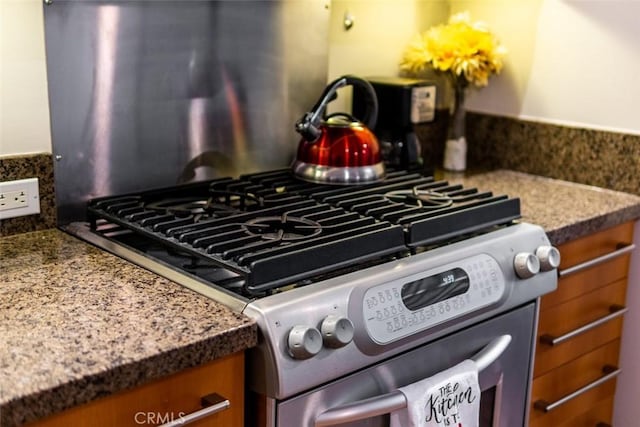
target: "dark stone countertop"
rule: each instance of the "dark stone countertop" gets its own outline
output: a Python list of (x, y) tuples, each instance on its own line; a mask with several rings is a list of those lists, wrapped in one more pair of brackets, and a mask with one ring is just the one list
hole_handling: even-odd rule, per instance
[[(257, 339), (257, 328), (254, 322), (214, 301), (102, 251), (60, 231), (52, 229), (0, 238), (0, 335), (3, 341), (0, 351), (0, 415), (3, 426), (18, 425), (175, 372), (254, 346)], [(557, 245), (640, 217), (640, 197), (624, 193), (505, 170), (466, 175), (441, 174), (440, 178), (521, 199), (523, 221), (543, 225), (553, 244)]]
[(19, 425), (93, 400), (254, 346), (257, 342), (257, 328), (254, 321), (184, 287), (160, 277), (55, 229), (50, 229), (0, 238), (0, 392), (0, 425), (6, 427)]
[(591, 186), (506, 170), (498, 170), (464, 176), (457, 174), (440, 173), (438, 178), (445, 179), (452, 183), (460, 183), (467, 187), (476, 187), (481, 190), (491, 191), (495, 195), (505, 194), (511, 197), (519, 197), (521, 202), (522, 221), (537, 224), (544, 228), (552, 244), (557, 245), (626, 222), (640, 219), (640, 196)]

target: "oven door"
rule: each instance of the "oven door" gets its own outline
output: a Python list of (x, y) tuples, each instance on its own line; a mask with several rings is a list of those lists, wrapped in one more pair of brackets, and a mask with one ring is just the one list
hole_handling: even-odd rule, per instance
[(532, 303), (460, 331), (303, 394), (275, 404), (275, 425), (280, 427), (301, 426), (309, 427), (316, 426), (389, 427), (389, 413), (404, 407), (406, 399), (397, 388), (425, 379), (470, 357), (478, 362), (481, 394), (479, 426), (484, 427), (509, 427), (526, 425), (533, 348), (537, 311), (536, 304)]

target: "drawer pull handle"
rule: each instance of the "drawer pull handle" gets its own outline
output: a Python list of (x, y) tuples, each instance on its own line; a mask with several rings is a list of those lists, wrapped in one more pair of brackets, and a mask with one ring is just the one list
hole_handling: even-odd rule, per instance
[(216, 393), (213, 393), (201, 398), (201, 404), (204, 408), (181, 417), (168, 423), (164, 424), (158, 427), (173, 427), (182, 426), (191, 423), (209, 416), (227, 409), (230, 407), (230, 401), (221, 396)]
[(540, 342), (552, 346), (557, 345), (578, 335), (586, 332), (620, 316), (627, 312), (628, 308), (620, 305), (611, 305), (609, 309), (611, 313), (558, 337), (555, 337), (549, 334), (540, 335)]
[(598, 422), (596, 425), (596, 427), (613, 427), (608, 423), (602, 422)]
[(601, 369), (604, 375), (598, 379), (575, 391), (563, 397), (552, 403), (550, 403), (542, 399), (535, 402), (534, 407), (535, 409), (546, 413), (564, 404), (590, 390), (616, 377), (622, 370), (618, 368), (610, 365), (606, 365)]
[(618, 245), (618, 249), (614, 251), (598, 257), (588, 260), (584, 262), (568, 268), (559, 271), (558, 273), (559, 277), (563, 277), (575, 273), (610, 260), (623, 255), (632, 251), (635, 249), (635, 244), (623, 245), (625, 246)]

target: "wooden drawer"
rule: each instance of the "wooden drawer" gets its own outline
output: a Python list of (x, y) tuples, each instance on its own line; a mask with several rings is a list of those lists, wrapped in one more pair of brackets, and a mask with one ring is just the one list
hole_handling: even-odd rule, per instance
[(570, 241), (559, 246), (562, 256), (560, 270), (566, 269), (581, 263), (612, 252), (617, 249), (619, 244), (630, 244), (633, 238), (634, 222), (629, 222), (617, 226)]
[(609, 398), (599, 401), (596, 405), (586, 408), (586, 411), (579, 415), (554, 427), (596, 427), (599, 425), (603, 426), (607, 425), (611, 426), (613, 422), (613, 412), (614, 398)]
[[(602, 371), (606, 367), (617, 368), (620, 340), (614, 340), (572, 361), (533, 380), (532, 395), (532, 404), (530, 422), (530, 427), (541, 427), (556, 426), (580, 416), (603, 400), (612, 399), (615, 393), (615, 375), (609, 371)], [(574, 397), (546, 412), (538, 408), (557, 402), (561, 399), (573, 395)], [(586, 388), (604, 378), (609, 373), (612, 378), (588, 389)]]
[(568, 362), (583, 354), (603, 345), (608, 342), (621, 336), (627, 283), (624, 279), (555, 306), (542, 312), (539, 320), (537, 348), (535, 362), (534, 377), (541, 375), (553, 368)]
[(542, 296), (540, 308), (543, 311), (576, 298), (583, 294), (593, 291), (601, 287), (627, 278), (629, 262), (629, 255), (624, 255), (620, 257), (578, 273), (559, 279), (557, 291)]
[(159, 380), (68, 410), (32, 424), (31, 427), (105, 427), (148, 426), (161, 424), (180, 419), (183, 415), (192, 413), (201, 409), (201, 398), (212, 393), (216, 393), (230, 401), (230, 407), (188, 425), (195, 427), (215, 426), (220, 427), (240, 427), (244, 425), (244, 353), (240, 352)]
[[(541, 298), (541, 311), (567, 301), (578, 296), (627, 277), (629, 265), (630, 254), (624, 250), (633, 242), (633, 223), (626, 223), (608, 230), (563, 244), (559, 248), (562, 260), (559, 270), (560, 276), (557, 290), (552, 293), (545, 295)], [(572, 274), (564, 275), (567, 271), (598, 259), (605, 259), (605, 261), (597, 263)]]

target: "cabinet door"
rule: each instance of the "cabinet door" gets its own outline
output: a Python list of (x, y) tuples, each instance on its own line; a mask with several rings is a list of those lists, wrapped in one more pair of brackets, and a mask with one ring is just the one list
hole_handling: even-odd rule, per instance
[(536, 377), (558, 366), (568, 362), (614, 339), (620, 338), (626, 293), (626, 279), (623, 279), (574, 299), (545, 310), (540, 316), (538, 328), (538, 339), (535, 363), (534, 376)]
[[(633, 240), (633, 232), (634, 224), (630, 222), (578, 239), (566, 243), (559, 246), (561, 255), (560, 276), (557, 290), (541, 297), (541, 311), (545, 310), (603, 286), (625, 278), (628, 274), (630, 254), (626, 249), (630, 247)], [(577, 268), (579, 270), (571, 274), (562, 274)]]
[(618, 362), (620, 340), (614, 340), (607, 344), (539, 377), (534, 379), (532, 390), (532, 405), (530, 421), (530, 427), (540, 427), (559, 426), (565, 421), (584, 416), (586, 412), (603, 401), (611, 399), (615, 392), (615, 367)]
[(35, 427), (106, 427), (153, 426), (179, 420), (186, 415), (203, 409), (201, 399), (214, 393), (229, 401), (229, 407), (187, 425), (197, 427), (242, 427), (244, 411), (244, 353), (240, 352), (195, 368), (190, 369), (111, 396), (106, 397), (52, 416), (31, 425)]
[(541, 298), (534, 372), (530, 421), (531, 427), (555, 426), (560, 427), (582, 427), (611, 424), (615, 379), (619, 372), (618, 361), (621, 331), (624, 317), (628, 270), (633, 238), (634, 222), (629, 222), (564, 244), (559, 247), (562, 259), (557, 290)]

